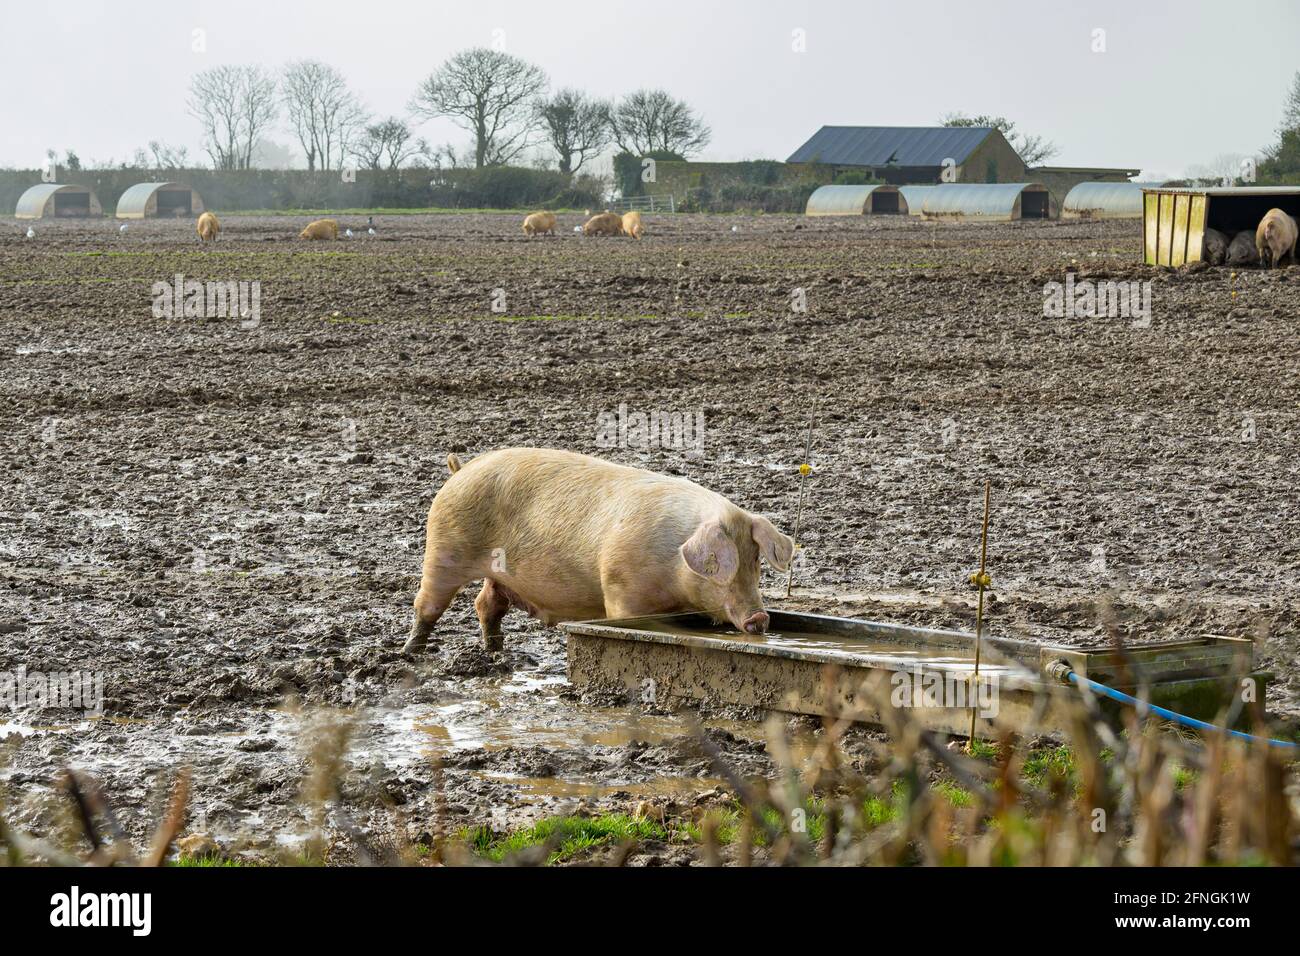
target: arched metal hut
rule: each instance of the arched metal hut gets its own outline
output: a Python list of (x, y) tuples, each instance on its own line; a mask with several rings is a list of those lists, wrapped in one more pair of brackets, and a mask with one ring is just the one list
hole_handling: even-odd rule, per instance
[(934, 185), (908, 185), (899, 187), (901, 202), (907, 214), (918, 217), (922, 216), (925, 197), (932, 191), (938, 187)]
[(809, 198), (806, 208), (806, 215), (813, 216), (888, 214), (906, 213), (907, 209), (897, 187), (886, 185), (824, 185), (815, 190)]
[(168, 182), (135, 184), (124, 191), (118, 201), (116, 209), (116, 219), (168, 218), (197, 216), (204, 211), (203, 201), (197, 192), (186, 185)]
[(15, 208), (15, 219), (86, 218), (102, 216), (102, 207), (95, 193), (89, 187), (77, 185), (42, 183), (29, 188), (20, 197)]
[(926, 219), (947, 218), (976, 221), (1009, 221), (1023, 219), (1046, 219), (1052, 216), (1050, 195), (1045, 185), (1035, 183), (953, 183), (940, 185), (927, 194), (922, 208)]
[(1140, 219), (1143, 213), (1143, 189), (1131, 182), (1082, 182), (1073, 187), (1065, 197), (1061, 211), (1061, 219)]

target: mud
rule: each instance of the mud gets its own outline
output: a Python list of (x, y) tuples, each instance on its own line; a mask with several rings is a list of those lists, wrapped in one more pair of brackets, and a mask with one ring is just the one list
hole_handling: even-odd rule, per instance
[[(0, 220), (0, 670), (103, 672), (105, 715), (32, 707), (0, 713), (0, 795), (10, 822), (43, 833), (62, 824), (56, 773), (69, 764), (100, 778), (127, 831), (143, 840), (176, 766), (193, 765), (199, 824), (222, 843), (268, 854), (299, 845), (310, 815), (301, 797), (322, 708), (350, 720), (350, 757), (330, 822), (427, 839), (440, 804), (448, 827), (515, 827), (580, 800), (597, 809), (691, 798), (714, 787), (716, 772), (692, 741), (688, 719), (575, 698), (565, 690), (564, 637), (512, 612), (502, 653), (481, 650), (470, 592), (457, 598), (426, 655), (400, 654), (418, 576), (425, 510), (445, 475), (445, 458), (518, 443), (568, 448), (694, 478), (792, 531), (807, 420), (817, 418), (793, 599), (775, 573), (765, 580), (771, 605), (969, 630), (983, 478), (993, 479), (991, 629), (1010, 636), (1083, 644), (1213, 632), (1255, 637), (1261, 662), (1276, 673), (1269, 709), (1297, 717), (1300, 576), (1298, 271), (1160, 270), (1140, 265), (1140, 224), (1032, 222), (989, 225), (763, 216), (649, 216), (642, 241), (575, 235), (582, 216), (560, 216), (556, 237), (524, 238), (517, 215), (378, 217), (372, 238), (362, 217), (338, 217), (357, 237), (324, 244), (296, 239), (307, 218), (225, 216), (219, 241), (201, 249), (189, 222), (37, 222), (34, 240), (14, 220)], [(260, 318), (153, 318), (151, 286), (180, 274), (199, 280), (260, 282)], [(1043, 318), (1044, 286), (1069, 272), (1079, 281), (1151, 281), (1151, 318)], [(619, 411), (703, 416), (699, 447), (598, 445), (598, 416)], [(720, 712), (705, 720), (712, 741), (742, 774), (770, 773), (760, 725)]]

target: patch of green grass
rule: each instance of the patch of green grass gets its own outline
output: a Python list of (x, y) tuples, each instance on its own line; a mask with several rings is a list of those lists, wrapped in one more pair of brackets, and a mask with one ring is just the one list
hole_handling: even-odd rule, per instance
[[(675, 820), (666, 825), (650, 819), (617, 813), (591, 817), (558, 816), (546, 818), (528, 827), (505, 834), (496, 834), (487, 826), (464, 829), (458, 836), (475, 855), (498, 863), (530, 847), (551, 846), (548, 864), (565, 861), (598, 848), (633, 840), (703, 843), (703, 828), (699, 822), (685, 819)], [(896, 782), (888, 798), (870, 797), (862, 805), (862, 821), (869, 830), (898, 818), (907, 802), (907, 794), (902, 782)], [(720, 845), (730, 845), (737, 840), (744, 824), (744, 808), (737, 800), (728, 806), (711, 812), (716, 821), (715, 836)], [(806, 802), (799, 824), (802, 838), (813, 843), (821, 841), (826, 834), (827, 816), (824, 802), (814, 797)], [(933, 789), (956, 808), (970, 806), (974, 799), (969, 792), (951, 782), (941, 781)], [(796, 818), (770, 807), (762, 813), (768, 828), (779, 834), (789, 833), (796, 824)], [(755, 846), (768, 845), (767, 828), (757, 824), (752, 828)]]
[(247, 867), (253, 865), (245, 861), (223, 857), (216, 854), (208, 854), (193, 856), (183, 854), (169, 864), (171, 866), (185, 868), (214, 868), (237, 867)]
[(973, 795), (965, 789), (950, 781), (940, 780), (932, 785), (933, 790), (948, 801), (953, 806), (959, 808), (970, 807), (973, 803)]
[(874, 829), (899, 817), (899, 808), (893, 800), (888, 801), (874, 796), (867, 799), (863, 805), (864, 821), (869, 829)]
[(1172, 769), (1175, 787), (1177, 791), (1181, 792), (1196, 782), (1200, 776), (1198, 771), (1179, 765), (1175, 765)]
[(1039, 751), (1030, 754), (1022, 766), (1022, 777), (1035, 787), (1042, 787), (1055, 773), (1063, 776), (1073, 784), (1075, 780), (1075, 766), (1072, 752), (1066, 746), (1052, 749)]
[(996, 760), (1000, 752), (997, 745), (986, 741), (976, 739), (970, 747), (969, 754), (976, 759), (991, 760)]
[(669, 834), (662, 825), (651, 819), (620, 814), (608, 814), (595, 817), (562, 816), (546, 818), (527, 828), (498, 838), (484, 826), (464, 833), (470, 848), (476, 854), (497, 862), (530, 847), (551, 844), (552, 850), (547, 863), (559, 862), (601, 846), (621, 843), (628, 840), (669, 840)]

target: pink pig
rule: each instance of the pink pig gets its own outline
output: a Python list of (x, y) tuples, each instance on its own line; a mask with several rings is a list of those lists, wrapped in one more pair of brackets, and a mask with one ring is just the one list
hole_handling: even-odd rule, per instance
[(404, 651), (419, 651), (442, 614), (465, 583), (486, 579), (475, 603), (486, 647), (501, 649), (501, 620), (513, 605), (551, 625), (562, 621), (623, 617), (697, 610), (754, 635), (765, 631), (769, 622), (759, 592), (760, 556), (778, 569), (788, 569), (794, 543), (765, 519), (692, 482), (565, 451), (513, 447), (482, 455), (463, 467), (453, 454), (447, 461), (452, 474), (434, 498), (428, 517), (422, 581), (414, 602), (415, 620)]

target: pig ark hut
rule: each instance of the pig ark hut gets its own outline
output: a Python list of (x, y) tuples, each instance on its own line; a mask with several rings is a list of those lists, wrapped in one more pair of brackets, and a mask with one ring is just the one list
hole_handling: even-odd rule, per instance
[(1066, 196), (1061, 211), (1061, 219), (1138, 219), (1142, 217), (1143, 201), (1142, 187), (1128, 182), (1084, 182), (1073, 187)]
[(923, 215), (923, 207), (926, 196), (939, 186), (933, 185), (907, 185), (899, 188), (904, 207), (904, 211), (911, 216), (919, 217)]
[(136, 184), (125, 190), (117, 201), (116, 219), (129, 219), (190, 217), (200, 214), (204, 211), (203, 201), (197, 192), (186, 185), (168, 182)]
[(924, 197), (922, 212), (925, 219), (949, 219), (969, 221), (1009, 221), (1023, 219), (1053, 219), (1050, 195), (1046, 187), (1037, 183), (949, 183), (933, 187)]
[(1293, 217), (1300, 217), (1300, 186), (1273, 187), (1189, 188), (1144, 188), (1143, 193), (1143, 238), (1144, 262), (1149, 265), (1177, 266), (1201, 260), (1203, 236), (1207, 228), (1218, 230), (1229, 237), (1242, 230), (1254, 232), (1263, 216), (1272, 208), (1279, 208)]
[(907, 213), (907, 207), (898, 187), (883, 185), (824, 185), (815, 190), (809, 198), (806, 207), (806, 216), (821, 216)]
[(93, 190), (85, 186), (65, 184), (43, 184), (31, 186), (20, 197), (15, 208), (15, 219), (86, 218), (102, 216), (102, 207)]

